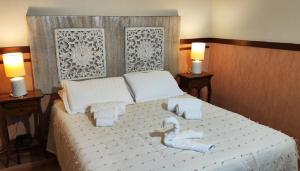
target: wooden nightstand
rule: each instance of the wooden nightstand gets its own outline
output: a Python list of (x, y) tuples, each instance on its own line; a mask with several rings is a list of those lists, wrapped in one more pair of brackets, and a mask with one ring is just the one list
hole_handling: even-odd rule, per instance
[[(8, 94), (0, 94), (0, 111), (1, 109), (0, 118), (1, 136), (3, 147), (2, 153), (3, 152), (4, 152), (6, 156), (6, 161), (5, 166), (7, 167), (9, 166), (9, 162), (11, 158), (10, 155), (10, 147), (11, 142), (9, 138), (9, 134), (7, 126), (7, 117), (8, 115), (21, 116), (30, 116), (32, 113), (34, 116), (34, 134), (33, 138), (37, 140), (39, 144), (39, 145), (44, 146), (43, 137), (41, 136), (42, 128), (42, 124), (41, 124), (43, 120), (42, 115), (41, 103), (41, 99), (44, 95), (43, 94), (40, 90), (37, 90), (33, 91), (29, 91), (27, 95), (19, 98), (12, 97)], [(17, 163), (21, 163), (18, 155), (17, 162)]]
[(190, 94), (191, 94), (192, 89), (196, 88), (197, 90), (198, 99), (200, 96), (200, 91), (203, 87), (207, 87), (208, 93), (207, 101), (210, 102), (211, 94), (211, 79), (213, 76), (214, 75), (206, 72), (202, 72), (201, 74), (183, 73), (179, 74), (180, 82), (179, 86)]

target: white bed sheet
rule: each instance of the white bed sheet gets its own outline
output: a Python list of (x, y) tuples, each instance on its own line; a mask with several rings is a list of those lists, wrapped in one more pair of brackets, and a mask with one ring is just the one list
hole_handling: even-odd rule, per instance
[(178, 171), (189, 170), (193, 171), (200, 170), (220, 170), (224, 171), (241, 170), (259, 170), (274, 171), (278, 170), (298, 171), (296, 142), (292, 138), (280, 132), (252, 121), (242, 116), (207, 103), (203, 101), (203, 119), (199, 120), (186, 120), (178, 117), (183, 130), (190, 129), (204, 132), (205, 136), (201, 141), (203, 143), (213, 143), (217, 147), (210, 153), (202, 153), (169, 148), (163, 145), (159, 136), (161, 131), (161, 123), (163, 119), (174, 114), (163, 109), (163, 104), (167, 100), (157, 100), (127, 106), (125, 115), (112, 127), (95, 127), (92, 118), (90, 114), (81, 114), (72, 116), (65, 113), (64, 107), (62, 101), (56, 101), (53, 107), (50, 125), (50, 131), (48, 145), (48, 150), (56, 154), (60, 165), (63, 171), (88, 171), (133, 170), (167, 170)]

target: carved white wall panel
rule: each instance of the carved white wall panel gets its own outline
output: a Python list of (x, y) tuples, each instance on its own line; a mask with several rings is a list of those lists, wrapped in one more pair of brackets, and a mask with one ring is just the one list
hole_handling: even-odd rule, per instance
[(106, 77), (106, 61), (105, 46), (104, 29), (96, 28), (67, 28), (65, 29), (56, 29), (55, 32), (56, 54), (57, 58), (57, 64), (60, 80), (77, 80), (93, 78)]
[(164, 70), (164, 27), (127, 27), (125, 31), (126, 31), (125, 36), (125, 48), (126, 70), (127, 73), (132, 72), (144, 71), (153, 70)]

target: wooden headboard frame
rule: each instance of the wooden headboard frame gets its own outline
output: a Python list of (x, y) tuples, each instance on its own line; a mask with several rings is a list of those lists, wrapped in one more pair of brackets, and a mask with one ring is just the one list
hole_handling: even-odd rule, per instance
[(180, 27), (180, 16), (27, 16), (27, 20), (29, 31), (30, 46), (32, 59), (33, 74), (35, 86), (35, 88), (40, 89), (47, 94), (51, 94), (53, 91), (53, 87), (58, 87), (60, 86), (57, 66), (55, 44), (54, 30), (60, 28), (104, 28), (105, 32), (106, 63), (107, 73), (107, 77), (120, 76), (125, 73), (125, 27), (164, 27), (165, 32), (164, 47), (164, 69), (169, 71), (175, 76), (178, 72), (179, 47), (180, 39), (179, 41)]

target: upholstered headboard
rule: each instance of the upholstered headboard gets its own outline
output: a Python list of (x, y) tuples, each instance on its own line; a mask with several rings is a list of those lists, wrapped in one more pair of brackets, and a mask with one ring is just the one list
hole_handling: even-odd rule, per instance
[(126, 72), (125, 55), (125, 31), (127, 27), (159, 27), (164, 29), (163, 54), (164, 56), (163, 61), (164, 69), (170, 71), (174, 76), (178, 71), (178, 55), (179, 45), (180, 23), (180, 16), (161, 16), (157, 17), (139, 16), (27, 16), (27, 21), (29, 30), (30, 46), (31, 50), (33, 71), (35, 87), (42, 90), (45, 93), (51, 93), (53, 87), (59, 87), (60, 83), (57, 62), (55, 36), (54, 32), (58, 29), (69, 28), (103, 28), (105, 37), (106, 72), (106, 77), (121, 76)]

